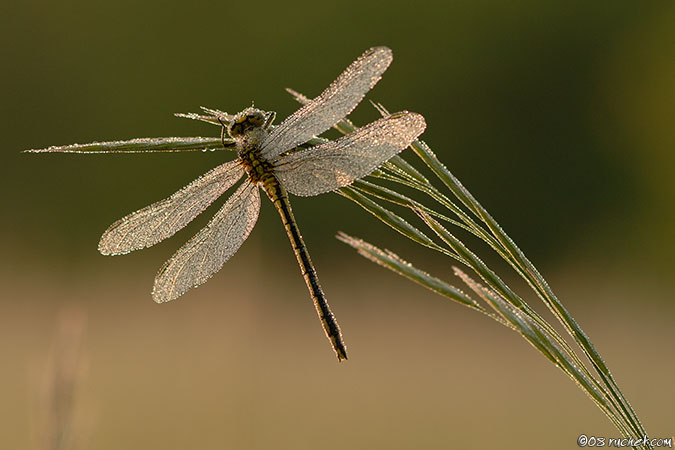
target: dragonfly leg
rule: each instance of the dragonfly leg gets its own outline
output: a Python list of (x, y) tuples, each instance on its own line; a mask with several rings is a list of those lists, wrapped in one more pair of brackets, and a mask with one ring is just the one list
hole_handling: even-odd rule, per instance
[(225, 136), (226, 126), (222, 119), (218, 116), (216, 116), (217, 119), (221, 125), (221, 142), (223, 146), (225, 149), (234, 147), (236, 146), (236, 142), (232, 142), (228, 143), (225, 142)]
[(276, 113), (273, 111), (271, 111), (266, 113), (266, 118), (265, 122), (263, 126), (264, 129), (270, 129), (271, 125), (274, 120), (276, 116)]

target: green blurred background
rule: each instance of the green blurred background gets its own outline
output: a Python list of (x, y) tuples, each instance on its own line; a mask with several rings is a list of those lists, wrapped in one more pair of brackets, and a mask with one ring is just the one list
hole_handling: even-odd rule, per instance
[[(66, 342), (81, 342), (78, 362), (67, 363), (78, 375), (73, 406), (79, 448), (211, 449), (418, 448), (574, 448), (578, 434), (617, 436), (609, 422), (574, 385), (514, 334), (365, 261), (332, 237), (339, 229), (395, 251), (425, 269), (454, 282), (446, 259), (418, 249), (338, 195), (293, 200), (297, 217), (350, 350), (350, 361), (338, 365), (322, 333), (276, 213), (265, 203), (257, 227), (240, 251), (213, 280), (173, 304), (156, 306), (148, 294), (156, 269), (208, 219), (208, 213), (167, 243), (125, 257), (103, 258), (95, 249), (102, 230), (122, 215), (169, 195), (222, 160), (223, 154), (109, 155), (20, 155), (22, 149), (134, 137), (216, 135), (216, 127), (171, 117), (172, 112), (196, 111), (200, 105), (236, 112), (252, 104), (285, 117), (298, 107), (282, 89), (289, 86), (314, 97), (368, 46), (386, 45), (394, 49), (395, 61), (370, 96), (393, 110), (407, 109), (425, 114), (428, 125), (424, 140), (500, 222), (536, 264), (596, 344), (652, 436), (673, 435), (673, 300), (675, 97), (675, 5), (672, 1), (560, 2), (513, 1), (387, 2), (114, 2), (29, 0), (4, 5), (0, 25), (2, 57), (2, 177), (0, 353), (2, 357), (0, 448), (46, 448), (45, 433), (55, 422), (44, 415), (50, 402), (44, 386)], [(378, 114), (365, 103), (352, 116), (358, 125), (376, 118)]]

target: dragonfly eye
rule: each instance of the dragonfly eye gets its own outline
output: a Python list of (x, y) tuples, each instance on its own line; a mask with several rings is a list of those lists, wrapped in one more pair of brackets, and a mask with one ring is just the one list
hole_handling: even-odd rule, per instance
[(258, 127), (262, 126), (265, 122), (266, 119), (264, 114), (260, 111), (254, 111), (256, 112), (248, 113), (246, 116), (246, 121), (253, 125), (254, 126)]
[(236, 115), (228, 128), (228, 133), (231, 137), (236, 138), (247, 133), (251, 130), (262, 127), (266, 121), (266, 116), (262, 111), (249, 109)]

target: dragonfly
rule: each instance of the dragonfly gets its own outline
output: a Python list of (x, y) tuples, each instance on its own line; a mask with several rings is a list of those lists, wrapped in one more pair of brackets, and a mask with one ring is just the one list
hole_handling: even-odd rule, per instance
[(388, 47), (375, 47), (368, 50), (347, 67), (320, 95), (310, 100), (305, 98), (304, 105), (276, 126), (272, 125), (276, 113), (250, 107), (234, 115), (204, 107), (202, 112), (176, 115), (221, 125), (221, 136), (212, 138), (150, 138), (68, 145), (26, 151), (36, 153), (116, 153), (227, 150), (236, 151), (237, 157), (214, 168), (167, 198), (132, 213), (113, 223), (102, 235), (97, 249), (104, 255), (119, 255), (152, 246), (170, 237), (189, 223), (240, 180), (245, 179), (205, 226), (182, 246), (160, 269), (154, 281), (152, 296), (157, 303), (167, 302), (206, 282), (235, 254), (251, 232), (258, 218), (263, 190), (279, 214), (326, 335), (330, 341), (339, 361), (347, 359), (347, 353), (339, 325), (329, 306), (291, 208), (289, 193), (298, 196), (313, 196), (334, 191), (370, 174), (387, 161), (410, 145), (426, 128), (423, 115), (406, 111), (387, 115), (333, 141), (318, 137), (349, 115), (381, 78), (393, 59), (392, 52)]

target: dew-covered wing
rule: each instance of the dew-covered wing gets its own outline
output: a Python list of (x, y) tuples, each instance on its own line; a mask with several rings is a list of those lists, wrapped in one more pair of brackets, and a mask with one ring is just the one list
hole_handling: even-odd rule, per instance
[(262, 145), (262, 155), (269, 159), (295, 147), (320, 134), (329, 129), (339, 121), (348, 115), (358, 104), (369, 90), (380, 80), (383, 73), (389, 66), (393, 58), (391, 50), (385, 47), (376, 47), (370, 49), (355, 61), (323, 92), (283, 121), (280, 125), (273, 129), (268, 137)]
[(373, 122), (337, 140), (299, 151), (283, 157), (276, 163), (275, 173), (281, 184), (291, 193), (301, 196), (311, 196), (335, 190), (369, 174), (385, 162), (410, 145), (424, 130), (426, 126), (425, 120), (419, 113), (401, 112)]
[(216, 167), (169, 197), (130, 214), (111, 225), (103, 234), (99, 243), (99, 251), (105, 255), (116, 255), (126, 253), (151, 246), (171, 236), (184, 227), (234, 184), (243, 175), (243, 170), (235, 160)]
[(260, 196), (258, 188), (255, 184), (245, 181), (201, 231), (181, 247), (163, 266), (156, 277), (152, 294), (154, 300), (159, 303), (166, 302), (177, 298), (193, 287), (200, 285), (206, 281), (221, 268), (224, 263), (236, 252), (249, 235), (258, 217), (260, 206)]

